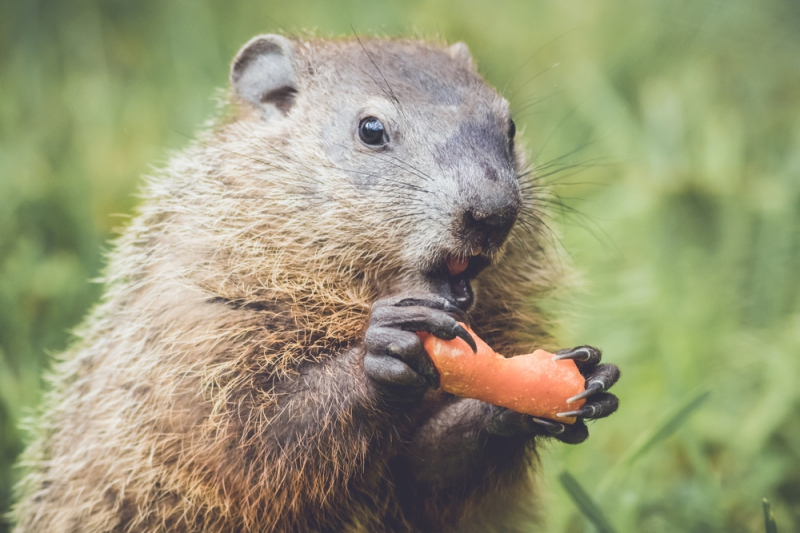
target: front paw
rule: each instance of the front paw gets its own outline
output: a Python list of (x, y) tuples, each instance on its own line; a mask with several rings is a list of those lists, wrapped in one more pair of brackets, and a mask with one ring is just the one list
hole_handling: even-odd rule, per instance
[(577, 417), (576, 423), (570, 425), (553, 420), (534, 417), (499, 407), (493, 409), (487, 429), (492, 434), (508, 437), (523, 437), (548, 436), (569, 444), (576, 444), (585, 441), (589, 432), (583, 420), (607, 417), (618, 409), (618, 400), (615, 395), (605, 392), (618, 381), (620, 372), (615, 364), (600, 364), (601, 352), (595, 348), (588, 346), (579, 347), (560, 351), (556, 355), (556, 359), (573, 359), (585, 380), (585, 391), (569, 400), (586, 399), (584, 405), (577, 409), (558, 413), (558, 417)]
[(458, 336), (474, 347), (474, 340), (458, 321), (465, 321), (463, 312), (443, 298), (432, 296), (427, 298), (397, 297), (380, 300), (373, 305), (369, 323), (364, 342), (365, 346), (364, 369), (366, 374), (388, 399), (399, 401), (412, 401), (420, 398), (429, 386), (438, 387), (439, 375), (416, 332), (423, 330), (448, 341)]

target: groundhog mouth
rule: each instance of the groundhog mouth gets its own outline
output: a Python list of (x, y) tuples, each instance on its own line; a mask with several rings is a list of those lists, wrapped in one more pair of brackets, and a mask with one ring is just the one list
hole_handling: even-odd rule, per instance
[(468, 257), (457, 255), (449, 255), (433, 275), (434, 283), (438, 293), (463, 311), (469, 310), (475, 299), (471, 281), (489, 264), (490, 260), (478, 250), (476, 254)]

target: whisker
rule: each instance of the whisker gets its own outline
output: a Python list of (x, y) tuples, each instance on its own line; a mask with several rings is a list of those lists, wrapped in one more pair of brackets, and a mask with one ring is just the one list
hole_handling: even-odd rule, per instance
[(537, 160), (546, 147), (555, 135), (560, 128), (576, 113), (577, 109), (574, 107), (556, 126), (547, 137), (539, 150), (535, 155), (534, 160)]
[[(383, 73), (365, 47), (352, 25), (351, 26), (352, 32), (360, 46), (383, 80), (389, 93), (387, 96), (394, 104), (399, 113), (403, 114), (399, 99), (398, 99)], [(383, 88), (381, 88), (382, 92)]]
[[(537, 49), (529, 58), (524, 61), (507, 82), (502, 92), (504, 93), (506, 89), (513, 79), (521, 72), (525, 65), (526, 65), (545, 49), (561, 39), (582, 28), (584, 26), (578, 26), (554, 38)], [(519, 87), (515, 93), (524, 88), (525, 84), (523, 86)]]
[[(428, 181), (432, 181), (432, 177), (418, 169), (414, 166), (407, 162), (394, 156), (390, 156), (387, 154), (380, 154), (370, 151), (358, 151), (358, 153), (368, 156), (373, 157), (399, 168), (409, 171), (421, 179)], [(353, 150), (351, 147), (337, 143), (334, 144), (348, 150)], [(386, 157), (388, 157), (391, 161), (387, 160)]]
[[(335, 165), (328, 165), (322, 164), (322, 168), (334, 169), (354, 174), (358, 174), (379, 179), (384, 182), (389, 180), (389, 178), (364, 171), (360, 171), (353, 169), (349, 169)], [(252, 132), (237, 120), (236, 124), (241, 127), (255, 138), (259, 140), (263, 146), (280, 155), (286, 155), (273, 146), (254, 132)], [(420, 192), (429, 193), (426, 189), (411, 183), (401, 182), (404, 186), (415, 189)], [(403, 163), (415, 171), (419, 172), (416, 168), (401, 160), (393, 158)], [(418, 177), (430, 180), (429, 176), (417, 173)], [(365, 151), (366, 155), (375, 156), (377, 155)], [(351, 149), (348, 147), (340, 144), (336, 144), (346, 149)], [(287, 159), (292, 159), (287, 156)], [(400, 166), (395, 164), (395, 166)]]

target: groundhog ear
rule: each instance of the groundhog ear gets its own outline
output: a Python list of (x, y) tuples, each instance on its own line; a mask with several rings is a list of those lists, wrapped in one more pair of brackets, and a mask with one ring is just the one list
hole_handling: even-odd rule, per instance
[(254, 106), (263, 110), (268, 117), (277, 111), (286, 116), (294, 103), (298, 87), (293, 61), (293, 44), (287, 38), (277, 35), (262, 35), (254, 38), (244, 45), (233, 60), (230, 76), (231, 84), (238, 96)]
[(474, 62), (470, 52), (466, 44), (462, 42), (456, 42), (447, 49), (448, 52), (451, 58), (470, 70), (474, 70)]

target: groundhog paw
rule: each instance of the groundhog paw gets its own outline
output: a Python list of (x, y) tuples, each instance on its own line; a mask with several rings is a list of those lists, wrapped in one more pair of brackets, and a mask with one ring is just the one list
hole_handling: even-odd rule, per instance
[(490, 434), (509, 437), (525, 437), (548, 436), (569, 444), (576, 444), (584, 441), (588, 436), (588, 430), (583, 420), (604, 418), (616, 411), (619, 403), (616, 396), (606, 391), (616, 383), (621, 373), (615, 364), (600, 364), (602, 354), (599, 350), (590, 346), (581, 346), (571, 349), (561, 350), (556, 353), (558, 359), (573, 359), (585, 380), (585, 390), (569, 400), (586, 399), (584, 405), (578, 409), (558, 413), (558, 417), (577, 417), (575, 424), (565, 424), (555, 420), (545, 419), (519, 413), (500, 407), (495, 407), (487, 428)]
[(459, 324), (457, 319), (464, 320), (463, 312), (443, 298), (433, 296), (426, 298), (396, 297), (380, 300), (374, 304), (365, 338), (364, 372), (388, 397), (398, 400), (418, 400), (428, 387), (438, 387), (439, 375), (416, 332), (425, 331), (448, 341), (458, 336), (474, 347), (474, 341), (464, 327)]

